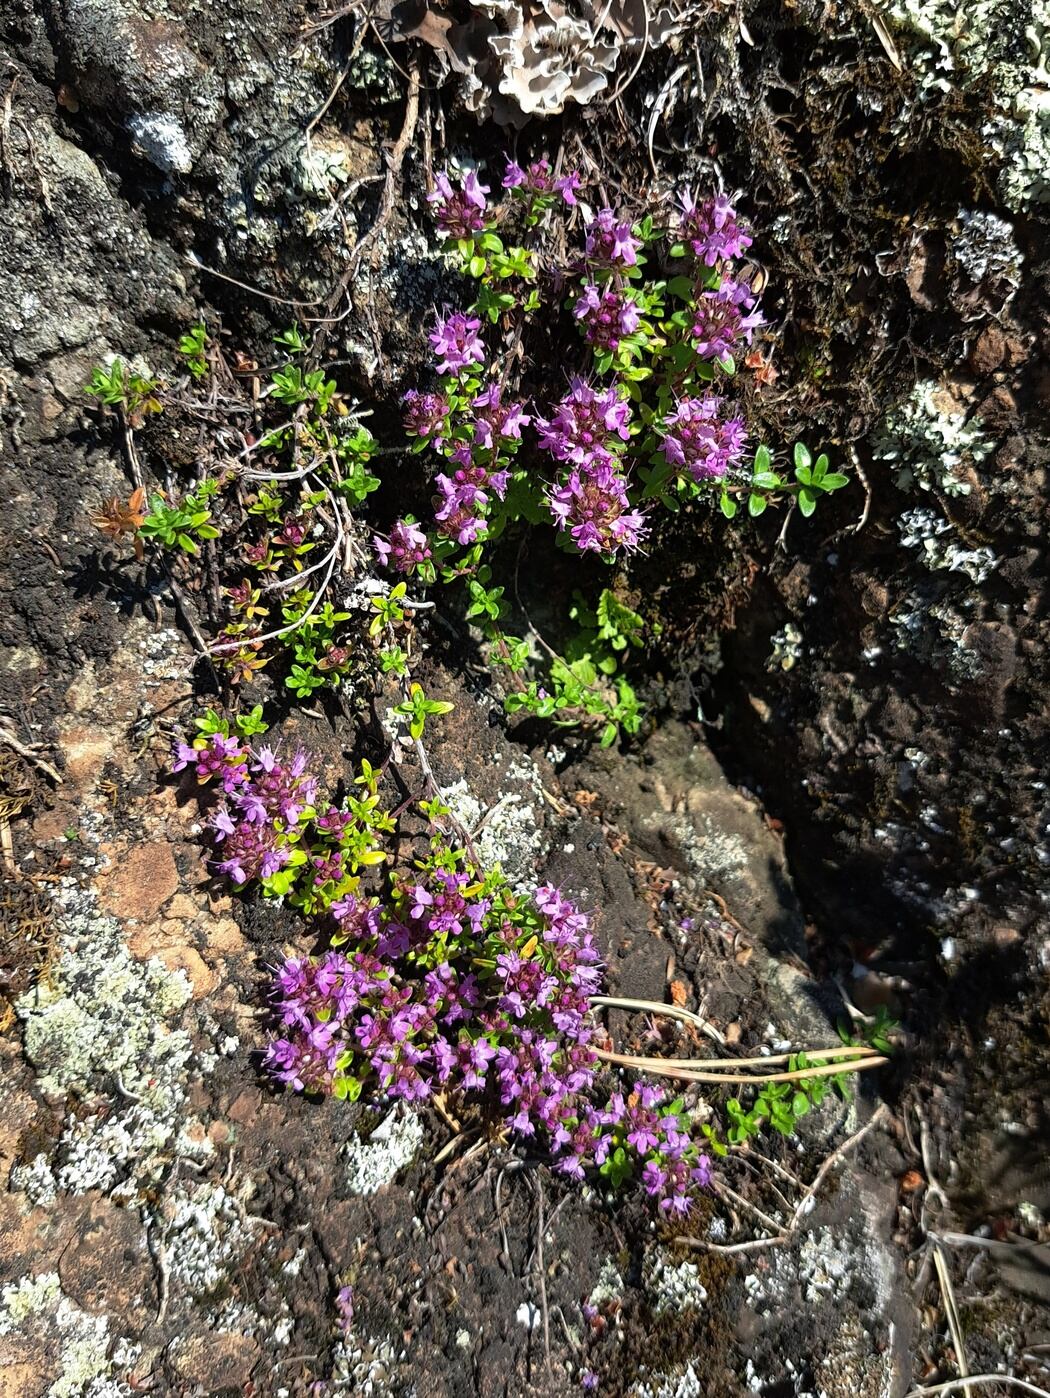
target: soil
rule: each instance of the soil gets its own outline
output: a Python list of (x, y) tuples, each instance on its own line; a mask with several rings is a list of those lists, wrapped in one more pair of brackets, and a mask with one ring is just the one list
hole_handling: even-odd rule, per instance
[[(1047, 1385), (1050, 1031), (1047, 806), (1046, 414), (1050, 390), (1045, 206), (1006, 209), (978, 129), (991, 99), (981, 85), (924, 98), (917, 69), (890, 61), (865, 6), (761, 2), (703, 12), (692, 35), (708, 76), (700, 102), (679, 84), (663, 102), (653, 151), (662, 179), (746, 189), (775, 337), (776, 389), (754, 404), (768, 438), (821, 440), (860, 477), (809, 527), (728, 532), (709, 512), (676, 519), (617, 584), (662, 630), (636, 669), (650, 713), (641, 735), (611, 751), (503, 714), (462, 617), (428, 631), (427, 693), (456, 705), (437, 731), (431, 759), (443, 787), (465, 783), (507, 868), (559, 884), (593, 911), (613, 994), (689, 1004), (733, 1052), (832, 1042), (847, 1011), (888, 1007), (901, 1023), (890, 1065), (724, 1171), (731, 1190), (676, 1228), (654, 1219), (642, 1200), (574, 1188), (470, 1114), (421, 1112), (418, 1140), (397, 1113), (276, 1093), (258, 1070), (270, 966), (310, 934), (286, 909), (229, 896), (208, 876), (193, 793), (166, 774), (171, 741), (217, 692), (186, 631), (187, 614), (206, 625), (209, 599), (106, 549), (90, 520), (104, 499), (131, 490), (126, 442), (82, 391), (104, 353), (169, 363), (176, 338), (203, 314), (225, 347), (266, 359), (272, 334), (298, 313), (327, 307), (356, 241), (378, 228), (329, 343), (341, 390), (371, 404), (381, 440), (425, 358), (424, 316), (451, 291), (426, 239), (425, 175), (449, 153), (491, 159), (493, 129), (476, 125), (420, 44), (429, 83), (390, 217), (380, 229), (382, 177), (405, 112), (407, 46), (362, 48), (352, 13), (309, 33), (318, 13), (291, 0), (223, 5), (8, 1), (0, 4), (0, 406), (6, 491), (0, 571), (0, 823), (6, 833), (0, 913), (0, 1048), (6, 1108), (0, 1128), (0, 1394), (572, 1394), (590, 1369), (603, 1395), (886, 1395), (957, 1376), (960, 1359), (932, 1252), (940, 1235), (973, 1373), (1003, 1369)], [(590, 159), (614, 190), (653, 183), (643, 132), (679, 58), (655, 49), (615, 111), (593, 104), (506, 135), (509, 148)], [(964, 496), (908, 490), (874, 448), (888, 413), (926, 379), (981, 421), (991, 449)], [(330, 787), (376, 745), (376, 726), (352, 707), (293, 708), (265, 687), (282, 736), (315, 752)], [(901, 547), (900, 514), (935, 497), (965, 547), (992, 550), (997, 566), (984, 577), (924, 566), (922, 549)], [(806, 1181), (882, 1107), (877, 1125), (831, 1169), (785, 1243), (732, 1254), (692, 1246), (762, 1236), (753, 1209), (777, 1212), (786, 1169)], [(308, 124), (343, 152), (350, 224), (319, 227), (297, 164)], [(142, 471), (169, 488), (201, 450), (190, 425), (163, 414), (136, 434)], [(544, 628), (573, 586), (563, 558), (519, 555), (522, 603)], [(375, 1193), (356, 1193), (347, 1147), (383, 1132), (412, 1146)], [(1005, 218), (1018, 271), (974, 273), (964, 212)], [(713, 1044), (615, 1010), (609, 1028), (622, 1043), (695, 1053)], [(382, 484), (377, 513), (425, 498), (426, 484), (406, 470)], [(41, 1042), (33, 1015), (58, 1001), (66, 1036)], [(802, 634), (793, 665), (772, 653), (788, 623)], [(353, 1287), (354, 1321), (340, 1329), (336, 1294)], [(91, 997), (109, 967), (118, 975), (109, 1002)]]

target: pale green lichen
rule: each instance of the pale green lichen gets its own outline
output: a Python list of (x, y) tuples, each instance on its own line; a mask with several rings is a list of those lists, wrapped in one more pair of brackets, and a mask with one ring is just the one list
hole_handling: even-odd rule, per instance
[(76, 1094), (99, 1108), (69, 1118), (53, 1160), (36, 1161), (11, 1183), (47, 1195), (46, 1165), (57, 1187), (77, 1194), (93, 1189), (120, 1193), (126, 1202), (133, 1202), (142, 1183), (163, 1169), (169, 1146), (183, 1122), (187, 1074), (193, 1054), (188, 1033), (167, 1023), (191, 998), (191, 985), (182, 971), (171, 972), (158, 960), (138, 961), (130, 955), (116, 920), (100, 913), (93, 895), (68, 880), (55, 895), (60, 931), (52, 976), (17, 1001), (15, 1009), (23, 1023), (25, 1056), (38, 1072), (38, 1088), (50, 1098)]
[(939, 490), (950, 496), (970, 494), (972, 486), (960, 473), (966, 463), (977, 464), (987, 458), (993, 447), (981, 425), (952, 403), (936, 383), (926, 380), (916, 384), (910, 397), (888, 413), (872, 444), (873, 457), (894, 464), (896, 485), (903, 490)]
[(46, 1390), (46, 1398), (130, 1398), (131, 1388), (113, 1375), (116, 1370), (127, 1370), (138, 1358), (139, 1349), (124, 1338), (112, 1339), (107, 1316), (88, 1314), (63, 1293), (58, 1273), (49, 1272), (6, 1286), (0, 1294), (0, 1337), (18, 1332), (38, 1353), (41, 1372), (57, 1374)]
[(165, 1092), (157, 1068), (184, 1067), (191, 1051), (187, 1035), (170, 1029), (164, 1021), (191, 999), (191, 985), (182, 971), (170, 972), (159, 960), (137, 961), (128, 951), (115, 920), (101, 915), (79, 888), (64, 890), (67, 916), (52, 977), (18, 1000), (15, 1010), (23, 1021), (26, 1058), (42, 1073), (38, 1085), (47, 1096), (89, 1091), (100, 1075), (119, 1076), (126, 1092), (152, 1104)]
[(0, 1292), (0, 1336), (8, 1334), (28, 1317), (56, 1304), (61, 1292), (60, 1281), (57, 1273), (47, 1273), (34, 1277), (24, 1277), (19, 1282), (7, 1285)]
[(194, 1296), (203, 1296), (219, 1287), (250, 1244), (252, 1226), (242, 1201), (219, 1185), (203, 1183), (190, 1187), (166, 1201), (166, 1220), (155, 1219), (154, 1226), (159, 1228), (170, 1273)]
[(1000, 192), (1008, 207), (1017, 210), (1050, 200), (1050, 0), (1036, 0), (1023, 5), (1014, 0), (973, 0), (963, 5), (951, 0), (884, 0), (884, 11), (897, 28), (898, 41), (907, 53), (907, 69), (917, 74), (920, 100), (956, 89), (973, 91), (979, 101), (990, 95), (993, 106), (980, 132), (1001, 163)]
[(474, 844), (485, 868), (499, 866), (515, 891), (524, 892), (535, 885), (537, 864), (546, 847), (543, 825), (538, 813), (542, 808), (542, 792), (536, 769), (527, 761), (512, 761), (499, 776), (500, 798), (488, 810), (479, 802), (466, 781), (461, 779), (448, 787), (444, 792), (448, 805), (457, 819), (474, 837)]

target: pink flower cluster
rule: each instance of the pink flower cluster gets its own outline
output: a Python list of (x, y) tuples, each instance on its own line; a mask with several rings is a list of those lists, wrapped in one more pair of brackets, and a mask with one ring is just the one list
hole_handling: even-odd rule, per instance
[(540, 445), (559, 461), (587, 466), (599, 461), (609, 461), (612, 456), (611, 446), (628, 441), (630, 434), (631, 408), (629, 402), (620, 396), (614, 384), (599, 392), (577, 376), (570, 382), (570, 390), (557, 405), (551, 419), (537, 418)]
[(404, 394), (402, 401), (404, 429), (409, 435), (432, 441), (436, 449), (440, 450), (443, 444), (442, 439), (438, 434), (444, 424), (451, 407), (443, 395), (410, 390)]
[(438, 228), (445, 237), (460, 239), (470, 238), (485, 227), (486, 196), (490, 187), (481, 185), (475, 173), (470, 171), (464, 178), (461, 189), (455, 189), (446, 173), (439, 173), (435, 179), (435, 189), (426, 197), (434, 207)]
[(524, 411), (525, 404), (518, 402), (503, 403), (502, 390), (498, 383), (492, 381), (488, 387), (474, 397), (471, 407), (471, 418), (475, 442), (482, 448), (497, 451), (506, 440), (521, 441), (521, 429), (532, 421), (531, 416)]
[(612, 555), (622, 548), (630, 551), (638, 548), (648, 530), (644, 514), (631, 506), (624, 477), (611, 462), (599, 462), (586, 467), (574, 467), (561, 482), (552, 487), (549, 497), (549, 509), (558, 528), (569, 532), (578, 549)]
[(435, 479), (439, 494), (434, 498), (435, 516), (440, 534), (464, 546), (474, 543), (485, 530), (485, 518), (492, 493), (501, 500), (505, 497), (509, 476), (507, 471), (492, 471), (472, 459), (469, 447), (463, 444), (453, 452), (451, 460), (458, 465), (452, 476), (440, 472)]
[(177, 743), (173, 771), (193, 766), (200, 782), (218, 778), (228, 799), (213, 812), (208, 823), (223, 857), (212, 861), (214, 869), (241, 886), (251, 880), (270, 877), (289, 862), (297, 826), (312, 807), (318, 784), (307, 771), (307, 757), (300, 749), (286, 762), (280, 760), (271, 748), (263, 746), (256, 751), (220, 734), (212, 734), (200, 748)]
[(414, 884), (397, 884), (390, 904), (365, 906), (350, 898), (342, 912), (339, 940), (348, 946), (316, 958), (291, 956), (277, 972), (273, 994), (281, 1031), (266, 1050), (266, 1065), (277, 1080), (297, 1091), (344, 1094), (351, 1077), (356, 1091), (368, 1081), (385, 1097), (418, 1102), (438, 1091), (482, 1093), (498, 1102), (509, 1130), (529, 1140), (544, 1135), (560, 1171), (579, 1180), (618, 1153), (663, 1210), (681, 1214), (710, 1179), (709, 1163), (689, 1136), (686, 1120), (673, 1111), (661, 1111), (662, 1093), (647, 1083), (628, 1097), (616, 1091), (602, 1108), (593, 1103), (599, 1063), (591, 1047), (590, 998), (601, 986), (600, 959), (585, 915), (555, 887), (539, 887), (530, 903), (510, 902), (465, 871), (437, 868)]
[[(296, 1091), (358, 1096), (364, 1087), (391, 1100), (422, 1101), (439, 1091), (482, 1094), (500, 1109), (508, 1129), (527, 1139), (544, 1136), (560, 1170), (576, 1179), (615, 1160), (615, 1179), (634, 1172), (663, 1210), (680, 1213), (709, 1178), (709, 1167), (676, 1108), (663, 1108), (661, 1092), (645, 1083), (629, 1097), (615, 1091), (603, 1107), (597, 1106), (599, 1060), (592, 1046), (591, 997), (602, 988), (601, 958), (586, 915), (553, 885), (540, 886), (528, 900), (514, 895), (498, 876), (481, 876), (459, 855), (438, 852), (410, 878), (393, 877), (385, 900), (362, 898), (354, 878), (360, 811), (332, 806), (314, 809), (318, 786), (302, 750), (284, 760), (270, 747), (253, 748), (219, 733), (177, 746), (173, 766), (221, 787), (226, 798), (211, 820), (225, 857), (214, 866), (239, 886), (271, 876), (294, 858), (300, 876), (328, 894), (312, 904), (296, 894), (296, 905), (307, 911), (327, 910), (336, 927), (330, 949), (318, 956), (290, 955), (274, 973), (274, 1014), (280, 1028), (266, 1049), (265, 1064), (275, 1079)], [(340, 1307), (349, 1323), (352, 1296), (340, 1292)]]
[(172, 770), (177, 773), (191, 767), (199, 783), (203, 784), (218, 777), (225, 793), (230, 794), (248, 780), (247, 751), (237, 738), (227, 737), (220, 733), (214, 733), (198, 745), (188, 745), (180, 741), (176, 743)]
[(427, 535), (412, 521), (400, 520), (391, 528), (388, 540), (377, 534), (373, 536), (373, 544), (376, 555), (381, 564), (403, 574), (409, 574), (432, 556)]
[(594, 217), (587, 230), (585, 249), (587, 261), (593, 267), (623, 268), (636, 265), (638, 252), (642, 246), (641, 240), (634, 237), (630, 223), (621, 221), (616, 213), (610, 208), (602, 208)]
[(754, 330), (766, 323), (763, 315), (755, 309), (756, 298), (746, 283), (724, 277), (718, 289), (702, 291), (697, 298), (691, 337), (699, 357), (710, 360), (722, 360), (734, 354), (741, 343), (751, 344)]
[(621, 548), (636, 549), (647, 531), (644, 514), (632, 508), (616, 449), (630, 437), (630, 406), (612, 385), (600, 393), (578, 377), (572, 381), (569, 393), (561, 400), (550, 419), (537, 419), (541, 444), (557, 461), (570, 464), (569, 473), (552, 487), (547, 502), (557, 528), (568, 531), (579, 550), (613, 554)]
[(724, 400), (716, 394), (707, 394), (702, 397), (679, 399), (673, 412), (665, 416), (663, 428), (663, 451), (668, 464), (686, 470), (698, 482), (722, 478), (740, 459), (746, 438), (745, 422), (741, 416), (724, 417), (723, 412)]
[(555, 180), (550, 164), (544, 157), (524, 167), (513, 161), (508, 161), (502, 183), (504, 188), (514, 190), (529, 198), (541, 197), (554, 194), (560, 195), (566, 205), (575, 207), (578, 203), (576, 196), (582, 185), (582, 178), (576, 170)]
[(604, 287), (589, 283), (582, 287), (576, 301), (574, 315), (584, 328), (586, 341), (597, 348), (616, 352), (623, 338), (634, 333), (639, 328), (640, 318), (637, 306), (628, 293), (611, 284)]
[(484, 347), (480, 337), (481, 321), (476, 317), (457, 312), (438, 319), (434, 329), (428, 337), (438, 362), (436, 371), (440, 374), (457, 374), (484, 361)]
[(742, 256), (753, 240), (745, 227), (737, 222), (735, 209), (724, 194), (708, 198), (698, 204), (690, 191), (685, 191), (678, 197), (681, 206), (680, 225), (682, 238), (690, 247), (695, 257), (711, 268), (719, 262)]
[[(522, 430), (533, 420), (521, 401), (504, 401), (502, 387), (492, 380), (464, 407), (457, 410), (454, 422), (449, 423), (450, 402), (442, 395), (410, 390), (402, 399), (406, 432), (426, 440), (448, 457), (455, 470), (436, 476), (435, 517), (438, 534), (467, 547), (483, 535), (491, 498), (504, 499), (510, 474), (496, 465), (498, 458), (521, 442)], [(414, 525), (402, 520), (391, 531), (389, 545), (376, 535), (374, 545), (380, 562), (406, 574), (431, 555), (426, 535)]]

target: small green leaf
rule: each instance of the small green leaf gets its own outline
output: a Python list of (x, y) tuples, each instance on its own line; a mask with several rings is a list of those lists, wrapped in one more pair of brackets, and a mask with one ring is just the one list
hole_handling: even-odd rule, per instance
[(769, 472), (772, 464), (772, 456), (768, 447), (764, 444), (760, 444), (755, 453), (753, 470), (756, 476), (761, 473)]
[(749, 514), (753, 517), (758, 517), (765, 511), (768, 502), (765, 496), (753, 493), (749, 497), (748, 506)]
[(812, 457), (807, 447), (802, 442), (796, 442), (794, 449), (794, 463), (797, 468), (809, 468), (812, 463)]
[(844, 487), (849, 484), (849, 477), (842, 473), (827, 473), (819, 482), (824, 490), (830, 492)]
[(779, 488), (782, 484), (781, 478), (774, 472), (766, 470), (754, 473), (752, 484), (755, 487), (762, 490), (774, 490)]
[(808, 518), (813, 514), (816, 508), (816, 497), (813, 491), (805, 486), (799, 493), (798, 497), (799, 509), (803, 516)]
[(724, 516), (728, 519), (734, 518), (737, 512), (737, 503), (724, 491), (720, 498), (720, 507)]

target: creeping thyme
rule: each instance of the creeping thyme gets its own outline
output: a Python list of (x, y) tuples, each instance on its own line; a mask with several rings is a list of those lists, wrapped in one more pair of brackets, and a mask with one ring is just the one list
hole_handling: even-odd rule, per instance
[[(273, 1007), (278, 1028), (265, 1053), (267, 1070), (293, 1091), (417, 1102), (441, 1092), (474, 1097), (498, 1113), (513, 1136), (545, 1142), (559, 1171), (578, 1180), (596, 1173), (615, 1185), (634, 1177), (664, 1212), (684, 1213), (710, 1178), (710, 1163), (693, 1138), (683, 1102), (666, 1103), (660, 1089), (643, 1081), (633, 1092), (603, 1090), (589, 999), (603, 987), (601, 959), (587, 915), (554, 886), (544, 884), (525, 899), (513, 892), (499, 871), (481, 871), (436, 833), (429, 852), (410, 871), (391, 871), (371, 897), (362, 886), (361, 871), (385, 860), (378, 837), (393, 825), (378, 809), (376, 776), (367, 766), (358, 780), (363, 795), (338, 806), (318, 803), (318, 784), (303, 752), (283, 756), (216, 731), (176, 747), (174, 766), (222, 787), (225, 798), (209, 821), (218, 843), (214, 868), (241, 887), (258, 881), (264, 892), (330, 918), (329, 949), (319, 956), (290, 955), (275, 972)], [(447, 812), (436, 802), (421, 805), (434, 830)]]

